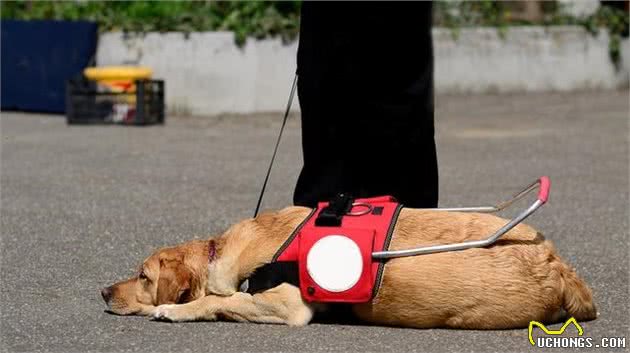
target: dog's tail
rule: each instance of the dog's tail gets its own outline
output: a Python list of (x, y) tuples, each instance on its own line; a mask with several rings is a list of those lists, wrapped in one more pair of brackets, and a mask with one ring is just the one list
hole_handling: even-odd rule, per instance
[(558, 259), (558, 264), (562, 267), (559, 272), (561, 277), (562, 287), (561, 286), (562, 292), (563, 307), (569, 315), (580, 321), (585, 321), (597, 319), (597, 310), (593, 300), (592, 292), (588, 285), (576, 274), (575, 270), (570, 267), (560, 259)]

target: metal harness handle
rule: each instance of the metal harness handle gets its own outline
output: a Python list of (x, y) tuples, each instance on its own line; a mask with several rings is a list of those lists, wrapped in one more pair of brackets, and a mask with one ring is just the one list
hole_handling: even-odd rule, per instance
[(401, 250), (372, 252), (372, 259), (387, 259), (391, 258), (412, 256), (442, 252), (463, 250), (473, 248), (486, 247), (492, 244), (505, 234), (532, 214), (543, 205), (547, 202), (550, 189), (550, 179), (546, 176), (542, 176), (533, 183), (509, 199), (494, 206), (425, 209), (426, 210), (453, 212), (475, 212), (490, 213), (497, 212), (506, 208), (524, 197), (532, 191), (539, 187), (538, 199), (531, 204), (528, 208), (514, 218), (486, 239), (459, 243), (438, 245)]

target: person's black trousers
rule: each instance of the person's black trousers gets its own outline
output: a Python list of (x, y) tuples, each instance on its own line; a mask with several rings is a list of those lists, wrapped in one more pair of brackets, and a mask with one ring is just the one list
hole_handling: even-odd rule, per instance
[(356, 197), (392, 195), (408, 207), (436, 207), (438, 199), (438, 177), (434, 132), (433, 81), (433, 59), (431, 33), (431, 2), (304, 2), (302, 6), (300, 38), (298, 53), (298, 93), (302, 116), (302, 138), (304, 163), (294, 194), (294, 205), (313, 207), (320, 201), (326, 201), (340, 192), (347, 192)]

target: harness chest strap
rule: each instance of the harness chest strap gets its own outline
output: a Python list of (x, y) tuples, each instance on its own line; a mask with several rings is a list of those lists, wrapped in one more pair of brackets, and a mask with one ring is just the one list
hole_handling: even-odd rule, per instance
[[(248, 288), (240, 288), (252, 294), (286, 283), (290, 283), (299, 287), (305, 300), (313, 302), (326, 302), (357, 303), (369, 301), (376, 295), (380, 287), (385, 261), (372, 259), (371, 252), (388, 250), (399, 213), (403, 206), (390, 196), (353, 200), (344, 195), (340, 195), (330, 203), (320, 203), (299, 225), (276, 252), (270, 263), (260, 267), (246, 282)], [(339, 286), (339, 280), (345, 283)], [(330, 244), (336, 244), (332, 249)]]

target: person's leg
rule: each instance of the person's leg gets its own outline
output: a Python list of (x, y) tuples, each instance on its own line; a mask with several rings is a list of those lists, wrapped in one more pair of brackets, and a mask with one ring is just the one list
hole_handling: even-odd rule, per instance
[(408, 207), (437, 207), (438, 182), (433, 120), (433, 63), (431, 33), (431, 4), (426, 2), (365, 2), (361, 3), (317, 2), (304, 2), (302, 8), (300, 39), (298, 54), (298, 92), (302, 115), (302, 134), (304, 165), (295, 189), (294, 204), (314, 207), (318, 201), (326, 201), (339, 192), (348, 192), (357, 197), (392, 195)]

